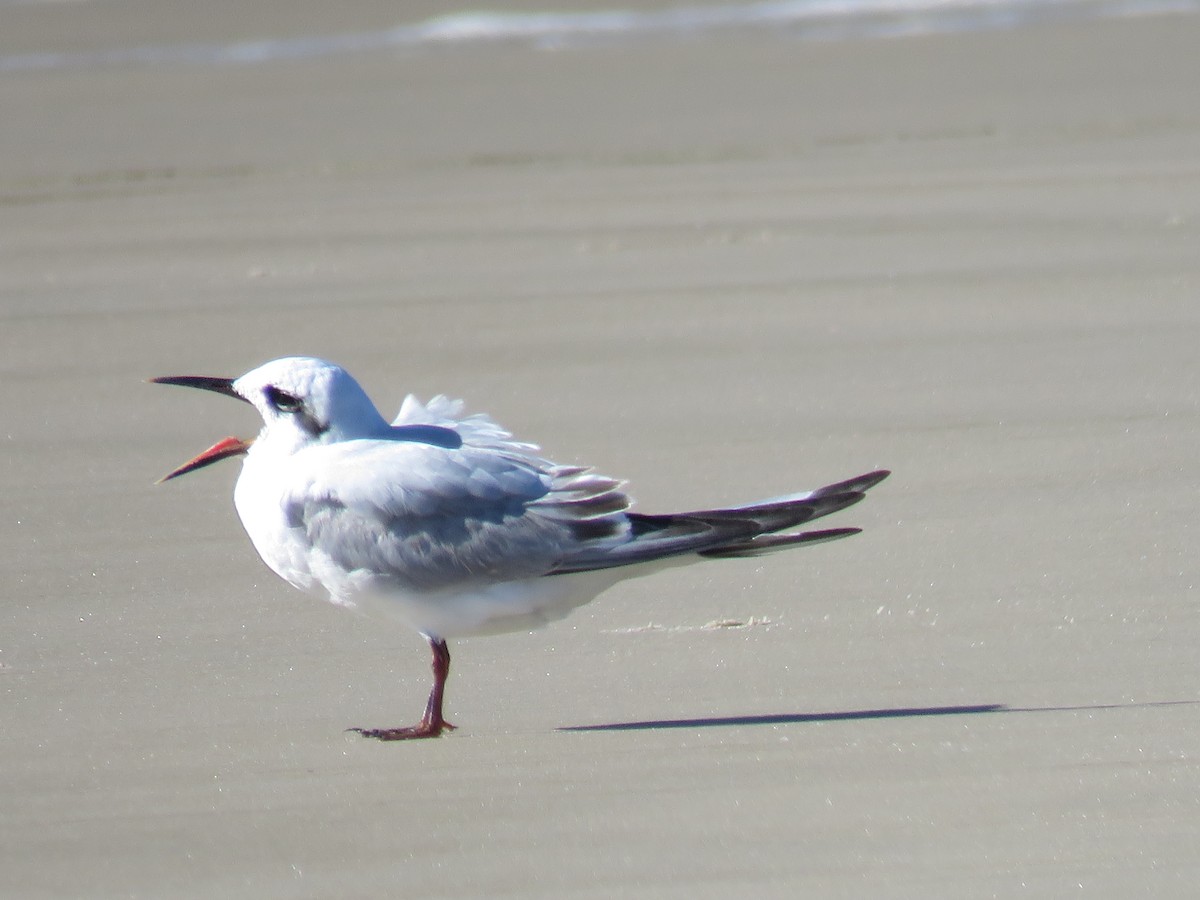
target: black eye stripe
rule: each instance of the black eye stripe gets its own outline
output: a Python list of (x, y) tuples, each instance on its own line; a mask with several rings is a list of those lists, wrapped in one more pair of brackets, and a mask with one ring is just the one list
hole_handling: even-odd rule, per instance
[(302, 410), (302, 403), (300, 399), (269, 384), (264, 390), (267, 401), (278, 411), (286, 413), (294, 413)]
[(324, 425), (317, 421), (309, 411), (305, 409), (301, 399), (272, 385), (264, 387), (264, 395), (271, 406), (276, 410), (282, 413), (294, 415), (300, 427), (316, 438), (328, 431), (328, 426)]

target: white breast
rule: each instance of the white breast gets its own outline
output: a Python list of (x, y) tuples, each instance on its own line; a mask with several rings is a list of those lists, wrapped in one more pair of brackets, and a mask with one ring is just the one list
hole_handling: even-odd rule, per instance
[(311, 563), (311, 548), (302, 530), (290, 527), (286, 518), (283, 501), (288, 480), (288, 460), (266, 460), (252, 449), (245, 461), (234, 491), (235, 509), (255, 549), (269, 568), (286, 581), (305, 592), (324, 594), (324, 587), (315, 576)]

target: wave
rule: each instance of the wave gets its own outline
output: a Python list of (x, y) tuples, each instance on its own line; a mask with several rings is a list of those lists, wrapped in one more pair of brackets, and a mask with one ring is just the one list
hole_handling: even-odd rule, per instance
[(131, 65), (245, 65), (375, 51), (501, 43), (522, 43), (541, 48), (567, 49), (603, 41), (686, 38), (695, 35), (734, 30), (774, 30), (799, 39), (852, 39), (1008, 28), (1043, 22), (1200, 11), (1200, 0), (775, 0), (742, 4), (676, 6), (650, 11), (623, 9), (576, 12), (459, 12), (385, 30), (290, 38), (249, 40), (220, 44), (186, 44), (141, 46), (72, 53), (51, 52), (0, 56), (0, 72)]

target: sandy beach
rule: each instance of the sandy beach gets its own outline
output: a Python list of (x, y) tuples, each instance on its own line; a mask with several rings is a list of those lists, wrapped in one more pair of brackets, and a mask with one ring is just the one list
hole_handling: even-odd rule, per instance
[[(245, 65), (93, 63), (107, 49), (367, 30), (396, 25), (393, 4), (256, 4), (252, 15), (163, 19), (138, 2), (6, 5), (0, 57), (61, 50), (81, 62), (0, 72), (0, 360), (4, 382), (0, 491), (0, 897), (1053, 897), (1191, 896), (1200, 877), (1200, 566), (1197, 562), (1200, 304), (1200, 14), (1154, 15), (881, 39), (814, 41), (766, 30), (730, 29), (672, 39), (389, 49)], [(257, 431), (253, 411), (220, 398), (143, 383), (155, 374), (237, 375), (272, 357), (326, 356), (353, 371), (386, 414), (408, 394), (461, 396), (555, 458), (626, 478), (640, 510), (657, 512), (749, 501), (888, 467), (895, 475), (829, 525), (863, 527), (861, 536), (760, 560), (715, 562), (626, 584), (545, 631), (457, 642), (447, 707), (459, 730), (436, 741), (381, 745), (343, 729), (406, 724), (418, 714), (429, 683), (424, 641), (298, 594), (258, 561), (232, 509), (233, 462), (157, 487), (154, 479), (224, 435)]]

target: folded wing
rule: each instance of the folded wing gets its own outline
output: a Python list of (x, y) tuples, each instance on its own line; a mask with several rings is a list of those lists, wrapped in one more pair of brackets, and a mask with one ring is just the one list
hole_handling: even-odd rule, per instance
[[(418, 591), (468, 587), (473, 581), (491, 582), (629, 566), (687, 554), (715, 557), (753, 556), (783, 548), (839, 538), (858, 532), (851, 528), (795, 532), (790, 529), (850, 506), (889, 473), (877, 471), (818, 489), (745, 506), (662, 515), (633, 514), (620, 482), (582, 467), (556, 465), (540, 457), (537, 446), (513, 440), (513, 436), (485, 415), (461, 416), (461, 403), (439, 396), (425, 405), (409, 396), (396, 419), (397, 439), (348, 442), (305, 450), (342, 457), (306, 469), (327, 474), (295, 488), (284, 504), (290, 526), (304, 529), (312, 546), (343, 568)], [(414, 425), (453, 429), (463, 440), (459, 449), (412, 439)]]

